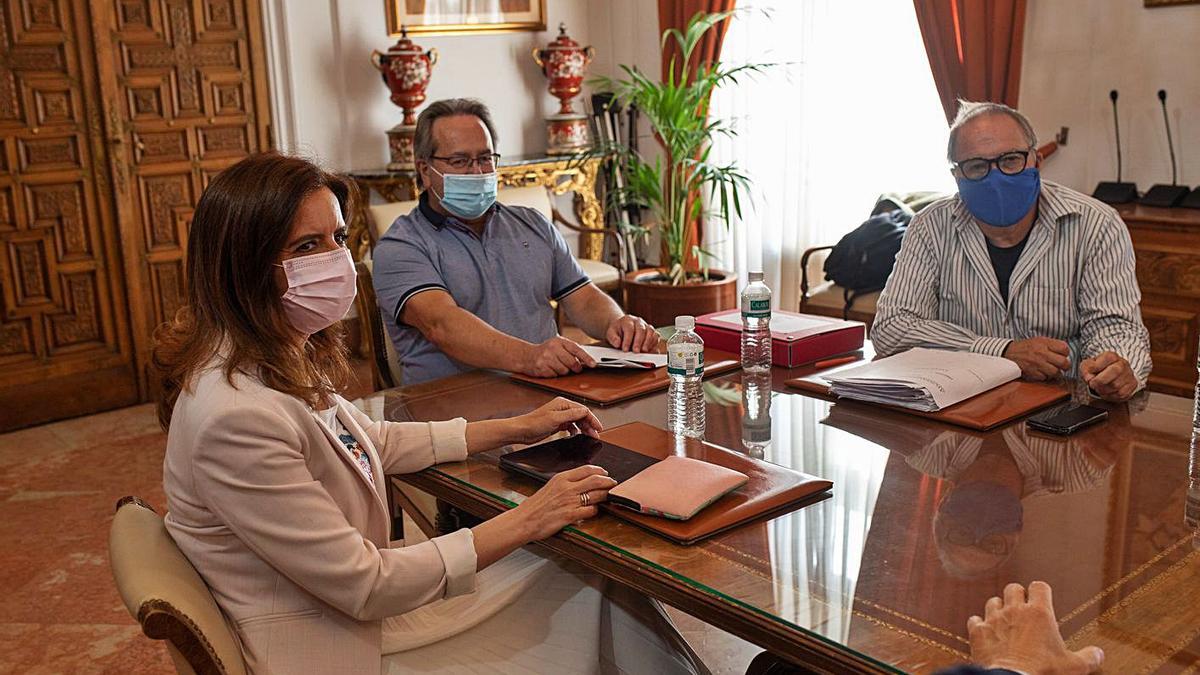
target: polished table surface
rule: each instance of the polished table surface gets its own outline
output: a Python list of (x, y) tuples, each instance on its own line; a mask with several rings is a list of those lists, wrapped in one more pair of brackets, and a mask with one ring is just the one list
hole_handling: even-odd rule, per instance
[[(1065, 439), (1029, 432), (1021, 421), (983, 434), (851, 402), (835, 403), (788, 390), (783, 381), (812, 371), (775, 369), (768, 381), (744, 381), (740, 371), (706, 380), (707, 441), (751, 453), (744, 439), (770, 440), (760, 450), (766, 460), (833, 480), (832, 497), (781, 517), (744, 526), (694, 546), (677, 546), (605, 514), (549, 539), (548, 547), (779, 654), (835, 672), (849, 669), (925, 672), (968, 659), (965, 622), (1008, 582), (1050, 582), (1063, 634), (1070, 646), (1100, 645), (1106, 653), (1105, 673), (1192, 671), (1200, 664), (1200, 555), (1186, 520), (1191, 400), (1145, 392), (1127, 404), (1111, 405), (1109, 421)], [(512, 382), (502, 374), (478, 371), (431, 383), (377, 393), (362, 402), (371, 415), (402, 421), (461, 417), (478, 420), (522, 413), (551, 399), (551, 394)], [(399, 478), (478, 515), (488, 516), (534, 492), (536, 484), (498, 469), (497, 451)], [(665, 427), (667, 395), (663, 392), (594, 411), (606, 428), (635, 420)]]

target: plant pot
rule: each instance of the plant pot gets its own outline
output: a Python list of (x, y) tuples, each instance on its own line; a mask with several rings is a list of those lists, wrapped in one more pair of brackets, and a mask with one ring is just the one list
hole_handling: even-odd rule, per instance
[(626, 274), (624, 282), (625, 308), (628, 313), (642, 318), (655, 327), (672, 326), (677, 315), (699, 315), (736, 308), (736, 275), (720, 270), (709, 270), (709, 280), (691, 282), (678, 286), (652, 281), (655, 277), (662, 278), (662, 271), (657, 268), (645, 268)]

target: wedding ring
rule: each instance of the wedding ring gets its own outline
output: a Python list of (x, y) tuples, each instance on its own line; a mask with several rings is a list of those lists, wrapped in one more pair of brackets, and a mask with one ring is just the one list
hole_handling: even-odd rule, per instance
[(579, 494), (581, 506), (587, 507), (590, 503), (590, 496), (587, 492)]

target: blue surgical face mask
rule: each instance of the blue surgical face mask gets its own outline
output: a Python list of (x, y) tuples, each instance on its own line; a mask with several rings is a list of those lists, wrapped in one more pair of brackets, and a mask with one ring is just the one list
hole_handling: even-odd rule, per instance
[(981, 180), (973, 181), (961, 177), (956, 179), (961, 199), (970, 213), (982, 222), (995, 227), (1011, 227), (1021, 220), (1034, 207), (1040, 192), (1040, 175), (1037, 167), (1030, 167), (1015, 175), (1007, 175), (994, 168)]
[(482, 216), (495, 203), (497, 194), (497, 174), (493, 172), (484, 174), (443, 174), (434, 169), (432, 170), (443, 178), (443, 195), (438, 195), (441, 203), (450, 213), (465, 220), (473, 220)]

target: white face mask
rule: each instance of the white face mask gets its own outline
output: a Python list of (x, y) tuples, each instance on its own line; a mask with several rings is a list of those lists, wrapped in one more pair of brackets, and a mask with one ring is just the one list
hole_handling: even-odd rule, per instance
[(285, 260), (282, 264), (288, 283), (288, 289), (283, 296), (284, 311), (291, 325), (306, 336), (323, 330), (343, 318), (348, 311), (356, 295), (356, 270), (348, 248), (339, 248), (325, 253), (309, 255)]

